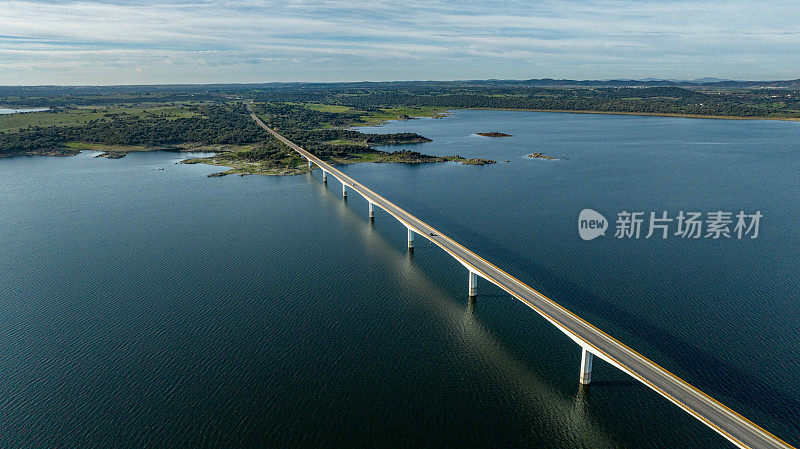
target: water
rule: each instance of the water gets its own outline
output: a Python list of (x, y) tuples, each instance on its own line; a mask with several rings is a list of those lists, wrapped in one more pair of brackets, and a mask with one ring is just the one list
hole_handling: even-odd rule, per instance
[(21, 113), (34, 112), (38, 112), (47, 111), (51, 109), (49, 108), (32, 108), (18, 109), (0, 108), (0, 115), (5, 114)]
[[(730, 444), (660, 396), (597, 359), (590, 388), (578, 388), (579, 347), (524, 305), (481, 281), (476, 304), (467, 304), (467, 271), (435, 246), (417, 238), (414, 256), (405, 253), (405, 228), (379, 210), (371, 227), (365, 201), (353, 195), (343, 203), (337, 181), (322, 186), (318, 176), (205, 178), (219, 167), (176, 165), (177, 153), (151, 152), (119, 159), (20, 157), (0, 161), (0, 447), (431, 447), (685, 447), (728, 448)], [(458, 111), (452, 118), (389, 123), (377, 130), (419, 132), (435, 142), (408, 147), (425, 152), (511, 160), (490, 166), (362, 164), (343, 167), (350, 175), (794, 445), (800, 443), (798, 249), (799, 124), (767, 121), (732, 121), (491, 111)], [(759, 210), (765, 214), (756, 240), (616, 240), (611, 235), (586, 243), (577, 236), (577, 213), (588, 206), (612, 218), (618, 211)], [(473, 132), (498, 130), (515, 135), (511, 139), (480, 138)], [(530, 160), (524, 156), (533, 151), (568, 158), (560, 161)]]

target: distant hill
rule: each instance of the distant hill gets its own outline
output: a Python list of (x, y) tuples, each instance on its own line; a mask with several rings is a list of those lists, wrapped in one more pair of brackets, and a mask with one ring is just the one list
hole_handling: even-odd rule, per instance
[(36, 106), (30, 99), (34, 97), (50, 97), (44, 103), (53, 107), (53, 98), (63, 96), (66, 104), (76, 97), (96, 95), (104, 96), (109, 101), (120, 101), (109, 97), (129, 95), (153, 95), (155, 100), (163, 101), (174, 95), (173, 101), (207, 101), (220, 99), (220, 94), (235, 95), (240, 92), (264, 90), (275, 92), (319, 92), (331, 90), (359, 90), (363, 89), (393, 91), (405, 90), (439, 92), (462, 88), (473, 89), (491, 88), (503, 90), (523, 89), (527, 94), (531, 89), (620, 88), (661, 88), (668, 87), (702, 91), (712, 89), (781, 89), (800, 90), (800, 79), (768, 81), (739, 81), (705, 77), (692, 80), (669, 80), (652, 78), (638, 79), (580, 80), (546, 78), (522, 80), (502, 80), (498, 79), (478, 80), (432, 81), (349, 82), (329, 83), (276, 82), (268, 83), (226, 84), (148, 85), (88, 86), (0, 86), (0, 103), (9, 105), (18, 104), (21, 100), (8, 97), (28, 97), (25, 106)]
[(703, 84), (721, 82), (726, 82), (735, 81), (733, 80), (727, 79), (723, 79), (711, 77), (702, 77), (704, 78), (700, 78), (692, 80), (690, 82), (698, 84)]
[(505, 81), (504, 84), (517, 84), (538, 87), (646, 87), (666, 86), (687, 87), (754, 88), (781, 88), (796, 89), (800, 88), (800, 79), (771, 81), (745, 81), (725, 80), (707, 77), (689, 81), (656, 79), (650, 78), (638, 80), (627, 79), (607, 80), (576, 80), (562, 79), (558, 80), (548, 78), (524, 80), (519, 81), (513, 80)]

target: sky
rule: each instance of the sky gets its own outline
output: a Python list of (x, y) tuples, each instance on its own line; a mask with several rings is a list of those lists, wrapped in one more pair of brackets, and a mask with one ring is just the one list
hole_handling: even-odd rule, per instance
[(369, 0), (359, 1), (294, 0), (272, 1), (139, 0), (135, 1), (28, 1), (0, 0), (0, 85), (97, 85), (207, 83), (253, 83), (283, 81), (333, 82), (350, 81), (565, 78), (574, 79), (648, 78), (689, 79), (704, 77), (745, 80), (800, 79), (800, 0), (768, 0), (758, 1), (721, 0), (701, 1), (646, 0), (442, 1)]

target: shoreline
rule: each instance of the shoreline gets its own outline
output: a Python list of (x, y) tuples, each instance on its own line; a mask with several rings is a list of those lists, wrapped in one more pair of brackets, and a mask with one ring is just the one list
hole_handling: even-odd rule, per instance
[[(673, 113), (641, 112), (617, 111), (575, 110), (551, 109), (504, 108), (480, 107), (452, 107), (448, 108), (437, 109), (429, 114), (425, 114), (412, 116), (412, 119), (417, 118), (444, 118), (449, 117), (452, 112), (463, 110), (484, 110), (507, 111), (538, 112), (577, 114), (616, 115), (683, 118), (698, 119), (733, 120), (768, 120), (790, 122), (800, 122), (800, 117), (755, 117), (687, 114)], [(402, 121), (406, 121), (409, 119), (387, 118), (373, 124), (362, 124), (349, 126), (348, 129), (365, 127), (378, 126), (391, 122)]]
[[(391, 117), (384, 117), (371, 122), (367, 121), (350, 125), (343, 127), (346, 129), (354, 129), (366, 127), (379, 127), (390, 122), (401, 121), (410, 121), (423, 118), (440, 119), (448, 117), (452, 111), (463, 109), (476, 109), (474, 108), (435, 108), (425, 113), (412, 115), (401, 114)], [(404, 115), (409, 118), (400, 118)]]
[(601, 111), (579, 110), (534, 109), (510, 108), (498, 108), (474, 107), (472, 108), (453, 108), (449, 110), (489, 110), (512, 111), (544, 112), (582, 114), (617, 115), (646, 116), (703, 119), (732, 120), (770, 120), (781, 121), (800, 122), (800, 117), (751, 117), (729, 116), (699, 115), (688, 114), (668, 113), (629, 112), (623, 111)]
[(71, 142), (63, 146), (46, 150), (31, 150), (8, 153), (0, 153), (0, 158), (40, 156), (57, 157), (74, 157), (86, 151), (91, 151), (100, 153), (94, 157), (112, 159), (120, 159), (132, 153), (162, 152), (185, 153), (218, 153), (227, 146), (222, 144), (198, 145), (192, 143), (173, 145), (151, 146), (113, 145), (98, 144), (83, 142)]

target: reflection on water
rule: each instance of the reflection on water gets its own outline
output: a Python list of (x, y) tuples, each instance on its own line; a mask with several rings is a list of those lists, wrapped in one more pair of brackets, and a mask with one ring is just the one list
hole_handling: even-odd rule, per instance
[[(486, 381), (503, 383), (492, 388), (506, 390), (524, 404), (529, 427), (540, 426), (547, 431), (557, 430), (559, 434), (558, 440), (547, 440), (550, 447), (618, 447), (590, 418), (581, 414), (573, 399), (563, 394), (539, 376), (504, 348), (503, 344), (488, 332), (477, 319), (474, 313), (476, 298), (465, 295), (462, 302), (437, 286), (436, 282), (414, 264), (412, 247), (404, 256), (396, 247), (392, 245), (363, 218), (353, 213), (351, 207), (337, 209), (344, 220), (348, 221), (372, 254), (383, 263), (396, 268), (387, 272), (387, 276), (396, 277), (399, 285), (414, 285), (415, 294), (403, 297), (424, 307), (431, 317), (437, 320), (437, 325), (449, 330), (460, 345), (459, 351), (466, 351), (465, 356), (475, 359), (492, 371), (492, 379)], [(326, 200), (338, 200), (332, 196), (325, 195), (328, 190), (322, 189)], [(426, 250), (433, 251), (437, 248), (428, 244)], [(387, 214), (384, 219), (392, 220)], [(578, 389), (583, 387), (576, 382)], [(455, 271), (461, 266), (454, 266)]]
[[(323, 184), (318, 176), (205, 178), (219, 167), (174, 164), (178, 155), (156, 151), (113, 161), (79, 157), (0, 159), (0, 417), (0, 447), (360, 447), (621, 447), (730, 447), (726, 441), (653, 392), (606, 364), (596, 360), (591, 387), (579, 385), (580, 348), (539, 316), (486, 281), (480, 282), (477, 300), (468, 298), (466, 269), (424, 238), (408, 253), (406, 228), (380, 209), (370, 221), (367, 202), (355, 194), (343, 202), (338, 183)], [(795, 286), (798, 241), (791, 238), (798, 178), (795, 131), (767, 121), (759, 124), (644, 118), (460, 111), (450, 119), (385, 125), (383, 131), (412, 130), (435, 139), (418, 151), (518, 161), (493, 166), (362, 164), (343, 167), (354, 177), (472, 249), (713, 394), (789, 441), (797, 440), (797, 378), (790, 362), (796, 355), (799, 316)], [(746, 246), (597, 240), (588, 245), (574, 234), (577, 212), (588, 205), (605, 212), (619, 208), (732, 207), (759, 208), (771, 219), (762, 237)], [(469, 136), (473, 131), (487, 128), (513, 131), (501, 147)], [(569, 159), (538, 165), (523, 158), (533, 148)], [(711, 150), (697, 150), (691, 142), (722, 141)], [(676, 169), (685, 185), (672, 186)]]

